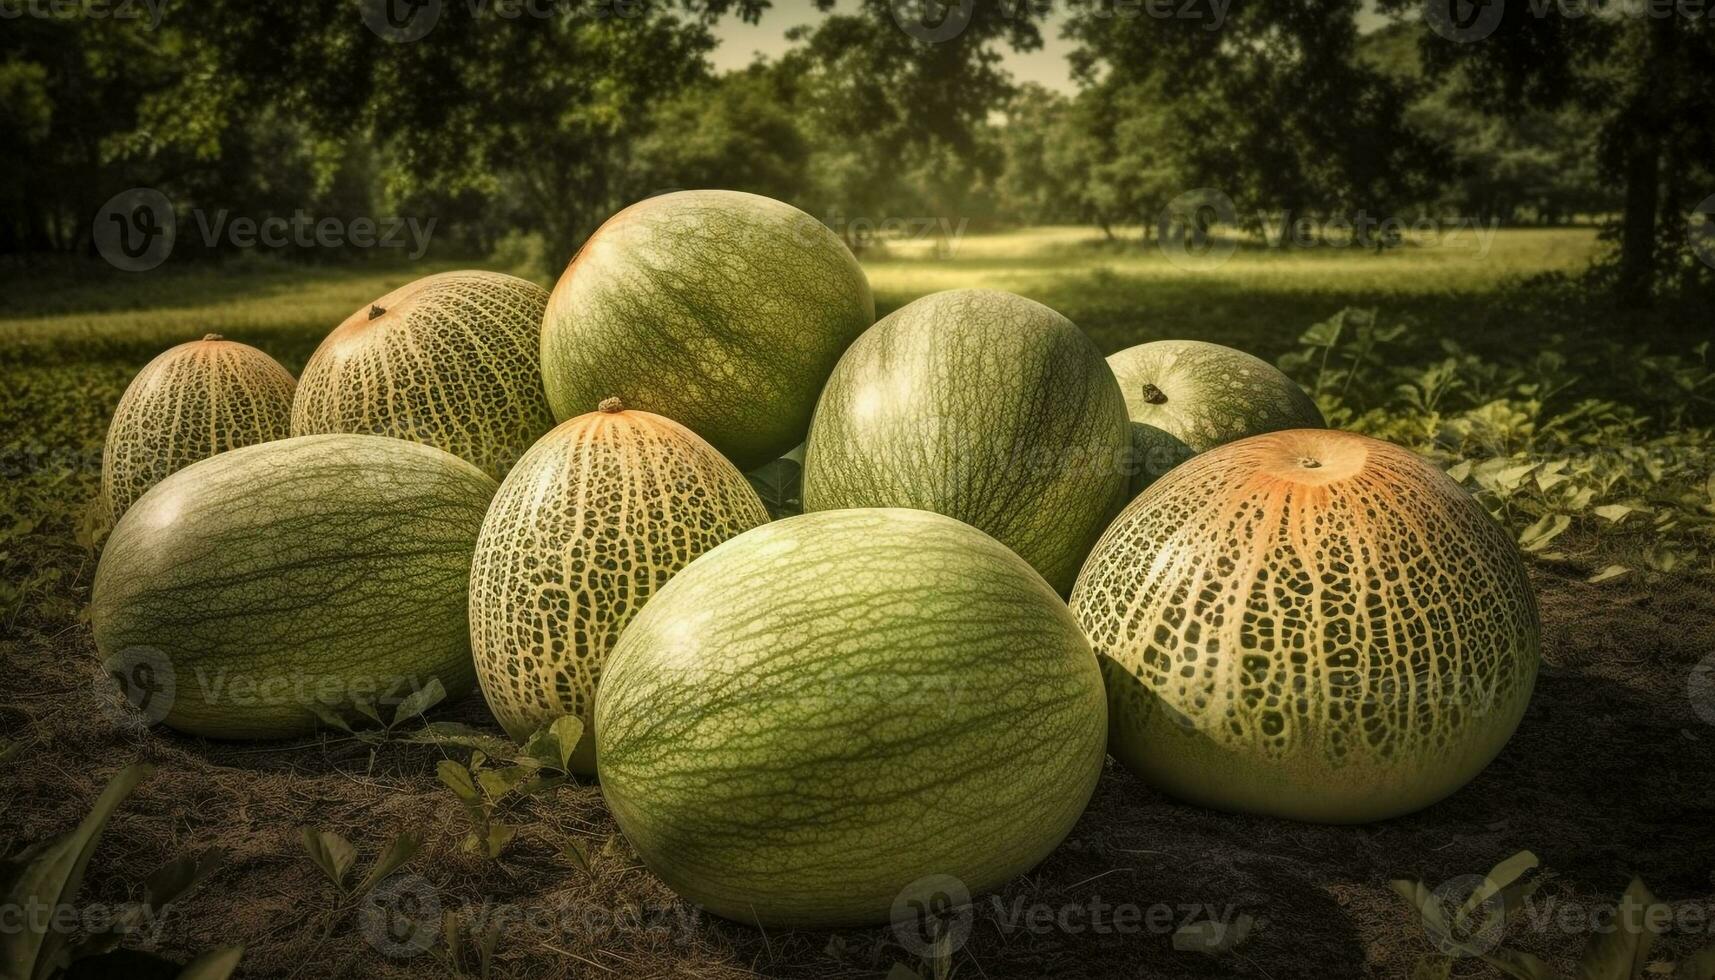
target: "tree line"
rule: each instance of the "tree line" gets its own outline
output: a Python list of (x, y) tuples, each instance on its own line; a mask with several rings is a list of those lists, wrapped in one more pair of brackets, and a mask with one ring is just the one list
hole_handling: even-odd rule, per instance
[[(1710, 278), (1694, 251), (1692, 213), (1715, 189), (1715, 40), (1708, 17), (1639, 15), (1625, 4), (1587, 0), (1577, 17), (1552, 4), (1502, 4), (1480, 37), (1448, 37), (1409, 0), (1379, 0), (1396, 20), (1378, 31), (1359, 30), (1364, 0), (1230, 0), (1217, 24), (1093, 0), (1058, 9), (1045, 2), (927, 3), (917, 24), (895, 0), (816, 0), (825, 16), (795, 30), (785, 55), (719, 75), (708, 66), (718, 19), (777, 17), (765, 0), (411, 0), (176, 0), (158, 0), (126, 18), (114, 4), (34, 5), (0, 31), (1, 254), (90, 251), (92, 216), (117, 191), (155, 187), (185, 214), (212, 212), (249, 216), (434, 216), (438, 246), (485, 252), (527, 235), (545, 243), (544, 263), (560, 265), (604, 217), (631, 200), (677, 187), (722, 186), (772, 195), (804, 207), (862, 247), (879, 228), (937, 233), (951, 227), (1088, 221), (1117, 238), (1185, 232), (1163, 220), (1189, 190), (1218, 190), (1234, 224), (1451, 216), (1497, 223), (1603, 221), (1617, 245), (1610, 283), (1628, 303)], [(1002, 51), (1038, 49), (1044, 30), (1062, 29), (1073, 43), (1074, 92), (1016, 84), (1002, 66)], [(406, 40), (376, 26), (377, 4), (389, 15), (432, 8), (436, 21), (424, 36)], [(344, 260), (348, 251), (319, 248), (311, 258)]]

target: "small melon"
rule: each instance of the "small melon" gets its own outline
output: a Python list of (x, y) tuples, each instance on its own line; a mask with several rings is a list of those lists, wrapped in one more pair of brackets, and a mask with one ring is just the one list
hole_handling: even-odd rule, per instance
[(115, 521), (150, 488), (182, 467), (225, 451), (289, 436), (295, 381), (287, 370), (261, 350), (211, 333), (199, 340), (180, 344), (158, 355), (135, 376), (124, 393), (112, 418), (103, 452), (102, 488)]
[(1138, 345), (1109, 356), (1108, 362), (1119, 382), (1133, 426), (1133, 496), (1173, 467), (1194, 455), (1238, 439), (1284, 429), (1326, 427), (1325, 419), (1314, 402), (1296, 383), (1272, 365), (1240, 350), (1201, 341), (1167, 340)]
[(512, 737), (521, 742), (541, 726), (570, 713), (583, 719), (586, 732), (572, 763), (579, 772), (594, 772), (594, 695), (602, 666), (623, 628), (667, 580), (696, 557), (730, 537), (769, 521), (762, 501), (742, 473), (698, 436), (669, 418), (624, 408), (619, 399), (609, 399), (596, 411), (562, 423), (529, 450), (500, 486), (477, 542), (470, 601), (473, 650), (479, 679), (492, 712)]
[(1350, 433), (1305, 428), (1255, 436), (1208, 451), (1174, 469), (1131, 502), (1097, 543), (1070, 598), (1072, 610), (1101, 658), (1108, 687), (1111, 754), (1147, 781), (1177, 797), (1221, 809), (1332, 823), (1380, 820), (1433, 804), (1470, 781), (1505, 745), (1527, 708), (1539, 661), (1538, 609), (1520, 554), (1511, 537), (1455, 481), (1404, 448)]
[(541, 286), (509, 275), (480, 271), (457, 271), (420, 278), (359, 309), (329, 334), (304, 368), (292, 409), (293, 435), (340, 433), (383, 435), (431, 445), (465, 459), (497, 479), (554, 423), (543, 389), (539, 361), (540, 328), (548, 294)]

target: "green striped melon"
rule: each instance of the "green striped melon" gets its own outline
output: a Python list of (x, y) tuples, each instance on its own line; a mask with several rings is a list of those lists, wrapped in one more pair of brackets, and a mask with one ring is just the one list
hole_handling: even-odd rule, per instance
[(1134, 462), (1132, 493), (1139, 492), (1164, 473), (1194, 455), (1241, 438), (1286, 429), (1327, 427), (1318, 406), (1296, 383), (1272, 365), (1243, 351), (1201, 341), (1167, 340), (1138, 345), (1111, 355), (1107, 360), (1121, 386), (1133, 425)]
[(625, 411), (619, 399), (610, 399), (597, 411), (562, 423), (534, 446), (502, 482), (475, 546), (470, 606), (472, 644), (479, 680), (492, 713), (514, 739), (522, 742), (542, 726), (570, 713), (585, 721), (585, 735), (572, 761), (577, 772), (594, 772), (593, 713), (596, 687), (604, 662), (623, 628), (670, 577), (698, 556), (732, 536), (769, 521), (761, 499), (743, 475), (704, 441), (674, 421), (647, 412)]
[(1522, 560), (1513, 541), (1466, 492), (1439, 470), (1402, 448), (1347, 432), (1304, 429), (1255, 436), (1204, 453), (1171, 471), (1132, 502), (1095, 547), (1072, 595), (1071, 608), (1101, 657), (1108, 686), (1111, 752), (1147, 781), (1176, 796), (1216, 808), (1335, 823), (1376, 820), (1414, 811), (1449, 795), (1474, 777), (1505, 745), (1526, 709), (1539, 661), (1539, 614)]
[(295, 380), (285, 368), (259, 349), (209, 333), (200, 340), (177, 345), (157, 356), (134, 377), (121, 398), (110, 425), (103, 452), (102, 489), (115, 521), (144, 493), (167, 476), (192, 463), (228, 450), (289, 436)]
[(699, 434), (744, 471), (772, 461), (803, 440), (819, 390), (842, 352), (874, 319), (873, 301), (865, 274), (840, 239), (810, 215), (778, 201), (739, 192), (706, 190), (668, 194), (641, 201), (613, 216), (590, 237), (570, 263), (549, 300), (541, 341), (544, 382), (556, 416), (562, 420), (594, 410), (602, 399), (618, 395), (628, 406), (673, 418)]
[(495, 482), (472, 465), (434, 448), (377, 436), (325, 435), (286, 439), (223, 453), (176, 472), (143, 496), (124, 516), (107, 542), (96, 573), (90, 610), (95, 640), (106, 663), (146, 669), (158, 696), (151, 719), (188, 733), (221, 738), (279, 738), (310, 732), (318, 723), (317, 704), (340, 713), (363, 701), (389, 703), (437, 678), (453, 698), (475, 686), (466, 609), (472, 552)]
[(864, 334), (839, 363), (818, 404), (806, 452), (802, 495), (807, 512), (850, 507), (911, 507), (945, 514), (984, 530), (1025, 558), (1063, 595), (1070, 588), (1082, 560), (1119, 504), (1126, 488), (1129, 435), (1124, 399), (1098, 349), (1071, 322), (1042, 304), (997, 290), (961, 289), (926, 296), (889, 315)]
[(684, 897), (725, 917), (762, 926), (831, 927), (885, 921), (902, 890), (928, 876), (951, 875), (973, 891), (989, 890), (1039, 863), (1071, 829), (1092, 794), (1104, 760), (1105, 703), (1096, 659), (1063, 603), (1043, 579), (1004, 546), (965, 524), (923, 511), (859, 508), (791, 517), (748, 531), (705, 554), (668, 582), (620, 636), (597, 695), (596, 733), (603, 792), (618, 823), (649, 868)]
[(555, 422), (542, 387), (539, 359), (540, 329), (548, 292), (534, 283), (504, 274), (469, 270), (431, 275), (402, 286), (352, 314), (326, 337), (303, 370), (292, 411), (293, 435), (340, 433), (384, 435), (431, 445), (457, 455), (498, 479)]

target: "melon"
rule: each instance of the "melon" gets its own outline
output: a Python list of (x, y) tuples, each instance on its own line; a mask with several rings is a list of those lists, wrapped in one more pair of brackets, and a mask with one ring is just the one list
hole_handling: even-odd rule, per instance
[(479, 271), (456, 271), (420, 278), (357, 310), (325, 338), (303, 370), (291, 413), (293, 435), (347, 433), (389, 436), (433, 446), (463, 458), (497, 479), (555, 422), (542, 387), (539, 359), (540, 329), (548, 292), (534, 283), (508, 275)]
[(1069, 590), (1083, 558), (1124, 498), (1130, 428), (1119, 387), (1095, 345), (1066, 318), (1039, 303), (1002, 291), (965, 289), (932, 294), (897, 310), (866, 332), (841, 360), (820, 397), (806, 451), (802, 498), (806, 512), (853, 507), (908, 507), (944, 513), (990, 534), (1025, 558), (1062, 594)]
[(900, 509), (859, 509), (794, 516), (750, 530), (709, 551), (670, 580), (620, 635), (597, 695), (596, 736), (603, 791), (615, 818), (647, 866), (686, 899), (728, 918), (762, 926), (833, 927), (885, 921), (901, 890), (929, 875), (951, 875), (973, 891), (990, 890), (1039, 863), (1069, 831), (1091, 797), (1104, 761), (1105, 705), (1100, 672), (1089, 646), (1051, 586), (1007, 548), (975, 529), (938, 514)]
[(573, 258), (550, 297), (541, 337), (543, 377), (556, 416), (562, 420), (593, 411), (604, 398), (617, 395), (631, 408), (667, 416), (689, 427), (745, 471), (779, 458), (803, 439), (818, 392), (843, 351), (875, 318), (867, 277), (840, 239), (813, 217), (776, 200), (732, 191), (701, 190), (655, 196), (625, 209), (602, 224)]
[(610, 399), (598, 411), (562, 423), (534, 446), (500, 485), (476, 544), (470, 604), (472, 646), (481, 687), (494, 716), (514, 739), (522, 742), (542, 726), (569, 714), (582, 718), (586, 732), (571, 762), (577, 772), (594, 772), (593, 713), (596, 687), (603, 665), (621, 630), (668, 579), (698, 556), (731, 537), (769, 520), (764, 504), (742, 473), (698, 436), (677, 423), (653, 413), (626, 411), (618, 399)]
[(1537, 671), (1540, 633), (1537, 608), (1521, 557), (1510, 536), (1455, 482), (1408, 450), (1355, 434), (1306, 428), (1256, 436), (1205, 452), (1168, 473), (1127, 506), (1095, 547), (1071, 597), (1071, 608), (1100, 656), (1108, 684), (1111, 753), (1146, 781), (1176, 797), (1221, 809), (1332, 823), (1377, 820), (1413, 811), (1442, 799), (1472, 779), (1505, 745), (1524, 713)]
[(261, 350), (211, 333), (199, 340), (177, 345), (154, 358), (137, 374), (126, 389), (113, 416), (103, 450), (102, 489), (115, 521), (144, 493), (167, 476), (192, 463), (231, 449), (289, 437), (295, 381), (287, 370)]
[(1194, 455), (1249, 436), (1287, 429), (1327, 427), (1324, 418), (1314, 401), (1291, 379), (1268, 363), (1240, 350), (1201, 341), (1167, 340), (1138, 345), (1111, 355), (1107, 360), (1119, 382), (1132, 423), (1134, 451), (1132, 493), (1139, 492), (1164, 473)]
[(109, 537), (96, 572), (90, 609), (95, 641), (106, 663), (147, 668), (161, 713), (151, 719), (192, 734), (221, 738), (279, 738), (308, 733), (319, 723), (318, 706), (343, 714), (360, 703), (389, 704), (437, 679), (453, 699), (474, 687), (467, 614), (470, 562), (479, 530), (496, 483), (472, 465), (432, 447), (376, 436), (328, 435), (293, 438), (230, 451), (192, 465), (165, 479), (134, 504)]

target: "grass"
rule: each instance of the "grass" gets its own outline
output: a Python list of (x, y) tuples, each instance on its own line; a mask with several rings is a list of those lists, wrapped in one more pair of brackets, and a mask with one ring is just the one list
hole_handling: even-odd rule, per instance
[[(1177, 336), (1237, 345), (1279, 363), (1316, 394), (1333, 422), (1416, 447), (1470, 486), (1534, 556), (1550, 667), (1518, 738), (1471, 788), (1420, 815), (1371, 828), (1315, 828), (1209, 814), (1158, 798), (1111, 766), (1088, 815), (1053, 859), (1008, 886), (995, 907), (1124, 900), (1143, 905), (1242, 907), (1268, 920), (1234, 957), (1175, 952), (1167, 933), (1096, 936), (1019, 932), (983, 905), (969, 943), (953, 957), (958, 976), (1129, 975), (1204, 976), (1404, 975), (1427, 947), (1411, 914), (1386, 888), (1387, 876), (1447, 880), (1529, 846), (1561, 875), (1547, 890), (1567, 902), (1608, 902), (1635, 870), (1667, 897), (1715, 908), (1704, 868), (1685, 860), (1715, 799), (1715, 754), (1686, 694), (1688, 673), (1715, 641), (1715, 610), (1707, 585), (1715, 493), (1706, 447), (1714, 443), (1706, 310), (1667, 304), (1653, 310), (1612, 310), (1576, 281), (1603, 248), (1591, 229), (1501, 230), (1485, 251), (1415, 244), (1379, 254), (1351, 249), (1269, 250), (1246, 242), (1218, 269), (1187, 272), (1151, 244), (1107, 242), (1089, 229), (1051, 228), (934, 242), (896, 242), (863, 257), (882, 313), (935, 289), (975, 286), (1011, 289), (1061, 309), (1106, 351)], [(316, 268), (249, 260), (232, 265), (131, 275), (79, 265), (0, 269), (0, 669), (13, 679), (0, 701), (7, 798), (30, 801), (0, 817), (0, 854), (70, 826), (114, 767), (135, 756), (155, 761), (159, 774), (116, 821), (91, 873), (95, 895), (114, 901), (174, 853), (218, 842), (234, 855), (162, 939), (174, 955), (241, 940), (254, 976), (316, 975), (345, 960), (348, 975), (418, 976), (429, 960), (381, 960), (344, 912), (324, 911), (326, 887), (299, 850), (298, 826), (337, 827), (367, 851), (402, 831), (426, 835), (416, 864), (449, 905), (674, 910), (672, 895), (637, 867), (591, 786), (569, 787), (508, 817), (523, 828), (501, 862), (472, 859), (457, 847), (468, 827), (456, 800), (435, 782), (435, 754), (421, 747), (324, 739), (291, 746), (218, 745), (161, 732), (136, 736), (105, 722), (89, 679), (96, 658), (81, 619), (103, 525), (94, 500), (106, 421), (131, 375), (163, 348), (213, 331), (257, 345), (297, 372), (328, 329), (376, 297), (416, 277), (465, 263)], [(929, 973), (882, 929), (768, 935), (691, 914), (665, 936), (643, 930), (507, 938), (496, 975), (882, 976), (895, 961)], [(1570, 966), (1584, 937), (1540, 932), (1521, 939), (1536, 955)], [(568, 867), (562, 849), (568, 839), (590, 842), (592, 872)], [(466, 699), (457, 717), (487, 725), (480, 699)]]

